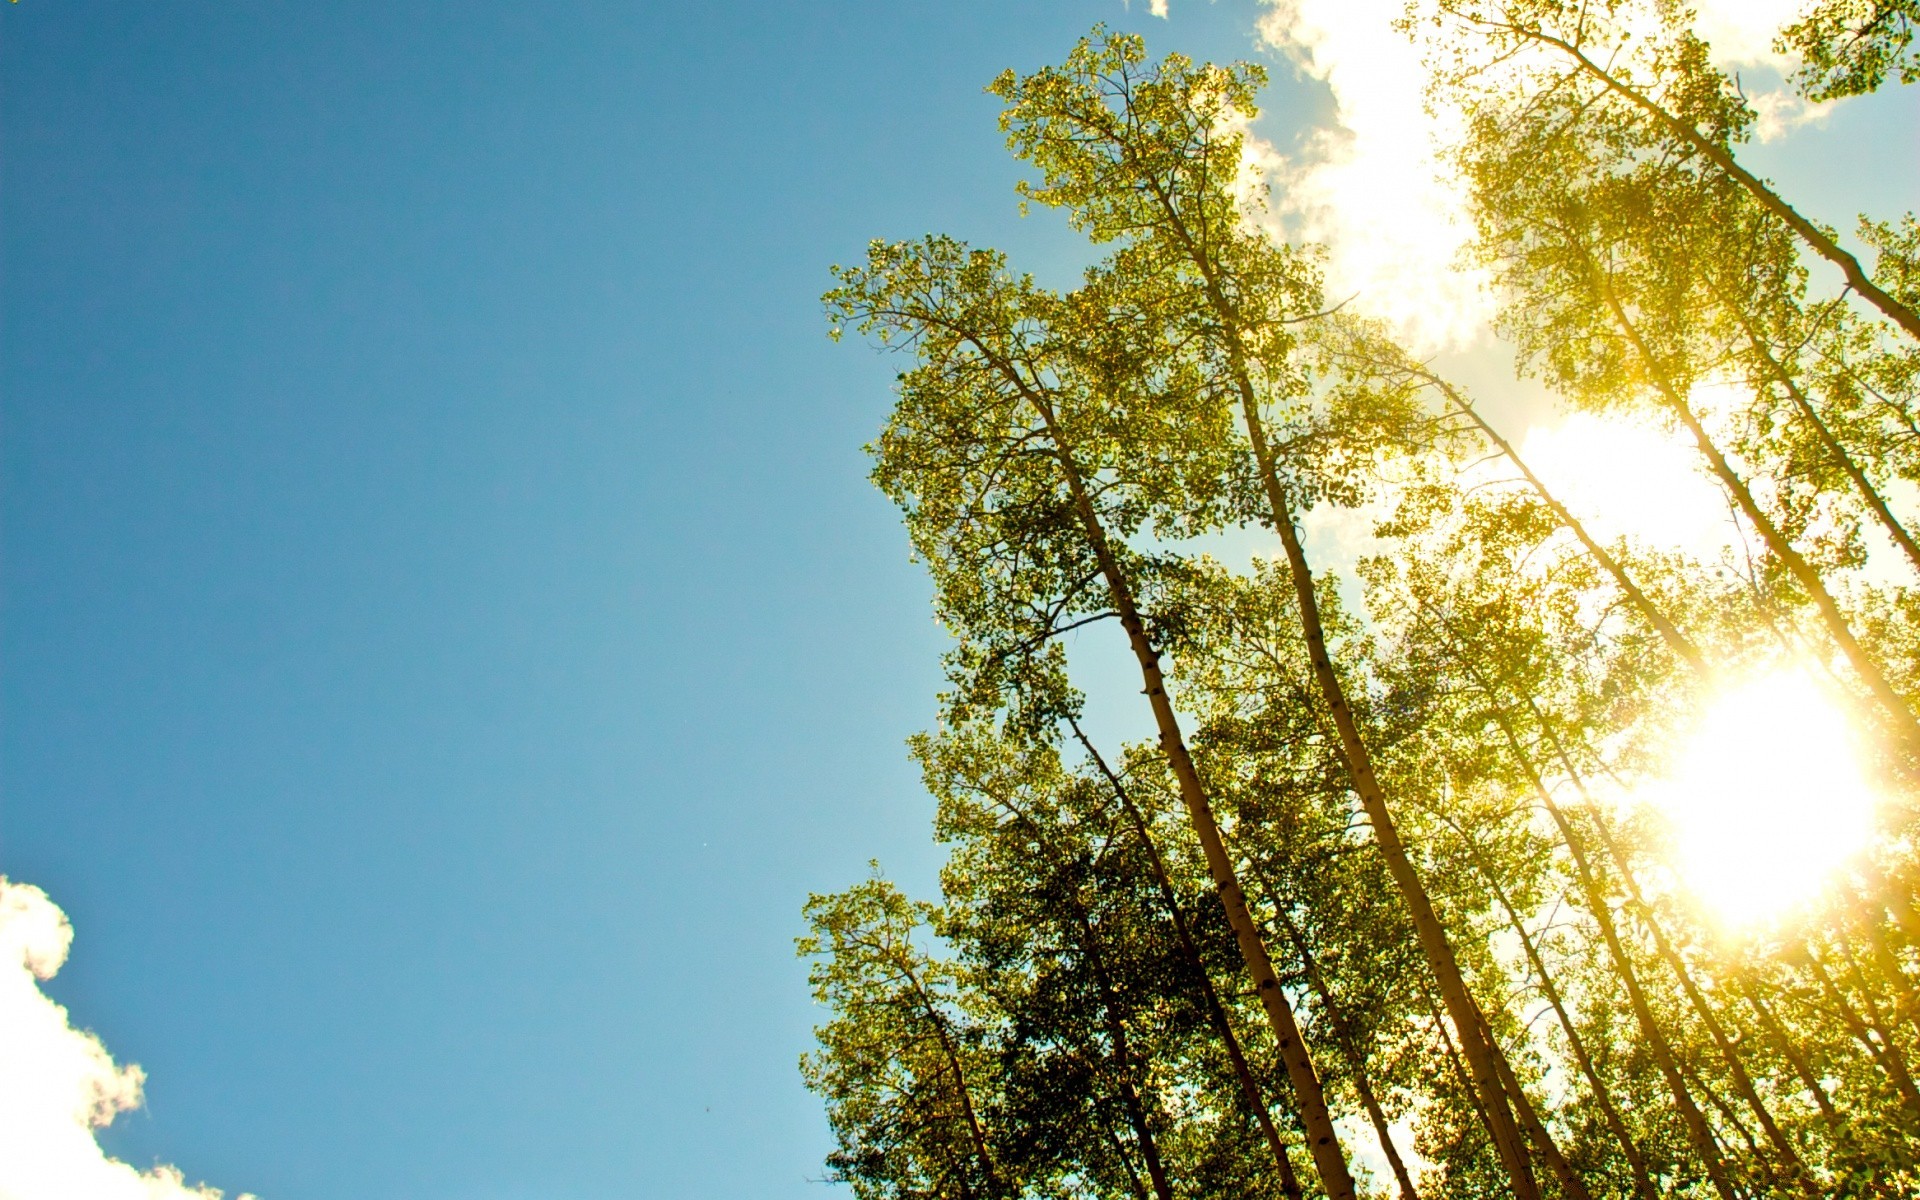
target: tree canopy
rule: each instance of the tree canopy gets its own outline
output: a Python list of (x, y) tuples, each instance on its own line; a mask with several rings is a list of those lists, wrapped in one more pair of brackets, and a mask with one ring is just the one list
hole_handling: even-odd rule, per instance
[[(838, 1138), (828, 1171), (860, 1197), (1589, 1197), (1910, 1196), (1920, 1190), (1920, 808), (1919, 548), (1909, 530), (1920, 469), (1920, 230), (1912, 215), (1865, 217), (1849, 244), (1740, 163), (1757, 115), (1678, 7), (1661, 1), (1429, 0), (1405, 24), (1432, 64), (1433, 100), (1464, 117), (1450, 147), (1517, 364), (1571, 410), (1673, 430), (1723, 497), (1738, 537), (1717, 556), (1599, 532), (1525, 460), (1466, 389), (1324, 295), (1316, 247), (1279, 243), (1257, 218), (1267, 193), (1244, 151), (1264, 72), (1150, 55), (1141, 39), (1097, 28), (1056, 66), (991, 82), (1026, 202), (1057, 208), (1104, 255), (1071, 289), (1046, 289), (995, 252), (943, 236), (874, 245), (825, 297), (831, 322), (907, 355), (891, 419), (871, 448), (875, 482), (898, 506), (951, 640), (938, 726), (913, 741), (949, 855), (936, 901), (912, 900), (880, 875), (808, 903), (802, 949), (827, 1020), (802, 1067)], [(1725, 793), (1724, 833), (1743, 821), (1739, 757), (1700, 758), (1704, 721), (1761, 680), (1780, 679), (1845, 730), (1840, 743), (1804, 741), (1811, 789), (1870, 788), (1871, 827), (1795, 906), (1749, 919), (1716, 910), (1690, 875), (1663, 793)], [(1793, 83), (1815, 101), (1914, 79), (1910, 1), (1825, 0), (1779, 36), (1803, 64)], [(1095, 635), (1125, 641), (1151, 737), (1103, 746), (1088, 733), (1066, 642)], [(1375, 554), (1316, 563), (1301, 523), (1316, 510), (1346, 510), (1370, 526)], [(1230, 533), (1275, 548), (1241, 565), (1198, 551)]]

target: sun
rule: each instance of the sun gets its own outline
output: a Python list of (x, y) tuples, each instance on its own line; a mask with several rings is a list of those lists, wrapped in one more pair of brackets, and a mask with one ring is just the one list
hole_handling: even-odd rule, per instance
[(1674, 861), (1685, 886), (1726, 926), (1743, 929), (1769, 922), (1818, 897), (1840, 867), (1870, 843), (1879, 798), (1868, 780), (1846, 716), (1804, 670), (1779, 670), (1727, 689), (1707, 708), (1667, 779), (1645, 790), (1644, 798), (1662, 809), (1674, 828)]

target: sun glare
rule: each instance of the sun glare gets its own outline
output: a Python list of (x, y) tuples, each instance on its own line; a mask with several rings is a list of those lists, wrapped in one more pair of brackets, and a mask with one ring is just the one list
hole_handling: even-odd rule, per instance
[(1676, 437), (1637, 422), (1580, 412), (1569, 414), (1557, 424), (1530, 428), (1523, 440), (1519, 454), (1593, 534), (1607, 540), (1621, 535), (1711, 558), (1728, 542), (1731, 531), (1724, 500), (1696, 469), (1697, 452)]
[(1781, 671), (1729, 689), (1707, 710), (1669, 780), (1650, 789), (1645, 797), (1663, 810), (1674, 826), (1676, 863), (1686, 886), (1724, 922), (1735, 928), (1765, 923), (1816, 897), (1840, 865), (1869, 843), (1877, 799), (1865, 776), (1845, 718), (1814, 682), (1800, 671)]

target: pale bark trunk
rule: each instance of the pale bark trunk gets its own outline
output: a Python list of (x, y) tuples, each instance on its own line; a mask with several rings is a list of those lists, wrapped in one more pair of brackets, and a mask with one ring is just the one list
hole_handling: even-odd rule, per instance
[[(1133, 1054), (1103, 952), (1089, 913), (1075, 889), (1066, 901), (1071, 912), (1086, 963), (1099, 990), (1111, 1049), (1110, 1062), (1127, 1118), (1158, 1200), (1174, 1200), (1174, 1193), (1133, 1078)], [(1050, 860), (1063, 886), (1073, 888), (1064, 856), (1043, 827), (1020, 806), (998, 795), (993, 800), (1027, 828)], [(1089, 1063), (1098, 1056), (1088, 1055)]]
[(1911, 335), (1920, 340), (1920, 315), (1876, 285), (1857, 259), (1817, 226), (1805, 218), (1762, 181), (1741, 167), (1725, 147), (1705, 136), (1642, 93), (1620, 81), (1573, 44), (1538, 29), (1515, 30), (1564, 51), (1608, 89), (1649, 115), (1706, 157), (1726, 175), (1784, 223), (1815, 252), (1840, 268), (1850, 287)]
[(1305, 938), (1276, 896), (1271, 896), (1276, 917), (1284, 930), (1327, 1014), (1353, 1074), (1354, 1083), (1404, 1200), (1419, 1200), (1417, 1189), (1392, 1137), (1386, 1117), (1366, 1071), (1364, 1059), (1354, 1038), (1352, 1030), (1317, 963)]
[(1633, 1140), (1613, 1099), (1571, 1017), (1532, 936), (1492, 870), (1470, 838), (1456, 826), (1483, 876), (1520, 940), (1526, 957), (1542, 986), (1542, 990), (1567, 1037), (1576, 1061), (1587, 1081), (1605, 1122), (1617, 1140), (1634, 1173), (1636, 1193), (1645, 1200), (1653, 1200), (1655, 1191), (1644, 1157)]
[(1920, 1089), (1916, 1089), (1912, 1077), (1903, 1060), (1896, 1055), (1890, 1056), (1885, 1048), (1876, 1042), (1867, 1024), (1835, 985), (1819, 958), (1809, 947), (1809, 959), (1813, 973), (1831, 999), (1842, 1020), (1853, 1036), (1867, 1051), (1870, 1059), (1886, 1074), (1912, 1116), (1920, 1119)]
[(1101, 993), (1102, 1008), (1111, 1047), (1111, 1063), (1127, 1117), (1157, 1200), (1174, 1200), (1174, 1192), (1133, 1079), (1133, 1057), (1128, 1036), (1117, 1005), (1112, 984), (1088, 914), (1076, 897), (1070, 901), (1086, 955)]
[[(1510, 1062), (1504, 1054), (1495, 1054), (1495, 1063), (1500, 1072), (1503, 1085), (1512, 1100), (1521, 1127), (1537, 1152), (1547, 1164), (1568, 1200), (1591, 1200), (1591, 1195), (1584, 1183), (1565, 1158), (1512, 1070)], [(1490, 1024), (1482, 1014), (1480, 1033), (1489, 1044), (1497, 1046)]]
[(1692, 1085), (1698, 1093), (1706, 1097), (1709, 1104), (1722, 1118), (1724, 1123), (1741, 1137), (1746, 1146), (1749, 1160), (1757, 1170), (1764, 1170), (1765, 1162), (1759, 1144), (1738, 1114), (1695, 1068), (1682, 1064)]
[(1511, 1177), (1517, 1200), (1537, 1200), (1540, 1194), (1524, 1144), (1500, 1083), (1497, 1050), (1480, 1037), (1475, 1007), (1450, 942), (1400, 836), (1327, 649), (1311, 572), (1278, 480), (1250, 384), (1243, 370), (1238, 370), (1243, 415), (1270, 508), (1272, 522), (1285, 547), (1313, 674), (1336, 729), (1347, 773), (1367, 815), (1389, 871), (1408, 906), (1417, 935), (1462, 1042), (1465, 1056), (1493, 1129), (1496, 1149)]
[(1493, 1137), (1491, 1124), (1477, 1092), (1449, 1033), (1439, 1000), (1429, 991), (1423, 989), (1423, 997), (1427, 1003), (1429, 1014), (1441, 1042), (1444, 1054), (1452, 1070), (1456, 1084), (1471, 1103), (1490, 1144)]
[(1539, 1188), (1491, 1058), (1498, 1052), (1479, 1037), (1474, 1005), (1444, 929), (1402, 843), (1327, 652), (1311, 575), (1280, 486), (1258, 413), (1258, 403), (1248, 374), (1242, 318), (1221, 287), (1219, 264), (1203, 238), (1197, 239), (1167, 191), (1150, 180), (1149, 187), (1166, 217), (1168, 230), (1178, 239), (1204, 282), (1207, 304), (1219, 320), (1238, 397), (1275, 528), (1285, 545), (1316, 681), (1339, 731), (1343, 758), (1392, 875), (1409, 908), (1416, 932), (1465, 1047), (1467, 1060), (1488, 1115), (1496, 1149), (1509, 1174), (1516, 1200), (1539, 1200)]
[(1727, 1068), (1735, 1089), (1759, 1123), (1767, 1140), (1786, 1168), (1807, 1190), (1814, 1188), (1813, 1175), (1764, 1104), (1731, 1039), (1698, 986), (1686, 964), (1661, 927), (1654, 912), (1641, 893), (1623, 849), (1613, 837), (1597, 808), (1592, 809), (1594, 821), (1628, 892), (1660, 956), (1679, 984), (1692, 1009), (1702, 1022)]
[(1849, 972), (1866, 1008), (1867, 1023), (1879, 1040), (1884, 1052), (1884, 1060), (1902, 1093), (1920, 1111), (1920, 1089), (1916, 1087), (1906, 1056), (1896, 1041), (1875, 997), (1849, 953), (1847, 960)]
[[(1731, 1181), (1726, 1173), (1710, 1127), (1688, 1089), (1672, 1047), (1653, 1014), (1577, 832), (1555, 800), (1499, 702), (1498, 692), (1481, 673), (1468, 647), (1463, 649), (1443, 623), (1442, 628), (1462, 664), (1488, 699), (1491, 713), (1515, 760), (1567, 846), (1584, 899), (1599, 928), (1629, 1000), (1630, 1007), (1679, 1112), (1693, 1148), (1722, 1200), (1737, 1200)], [(1525, 700), (1539, 722), (1545, 720), (1529, 696)], [(1561, 752), (1563, 766), (1572, 769)]]
[(1183, 955), (1200, 988), (1205, 1006), (1227, 1053), (1245, 1101), (1254, 1114), (1277, 1165), (1284, 1194), (1291, 1200), (1301, 1200), (1303, 1193), (1282, 1140), (1232, 1024), (1207, 971), (1177, 899), (1166, 864), (1144, 816), (1121, 781), (1077, 723), (1068, 718), (1076, 738), (1105, 777), (1148, 854), (1159, 891), (1182, 949)]
[(1174, 1200), (1174, 1193), (1144, 1108), (1133, 1082), (1130, 1045), (1123, 1023), (1118, 1018), (1109, 986), (1103, 978), (1101, 985), (1110, 1041), (1113, 1047), (1114, 1066), (1125, 1109), (1157, 1200)]
[(1250, 914), (1232, 862), (1226, 852), (1215, 815), (1189, 751), (1167, 689), (1157, 650), (1149, 639), (1130, 586), (1106, 536), (1071, 451), (1046, 400), (1029, 392), (1027, 396), (1052, 435), (1059, 463), (1084, 532), (1095, 555), (1139, 668), (1161, 742), (1216, 886), (1286, 1066), (1316, 1166), (1330, 1200), (1350, 1200), (1357, 1193), (1319, 1082), (1261, 935)]
[(1790, 1034), (1765, 1002), (1751, 978), (1743, 969), (1738, 976), (1743, 992), (1778, 1050), (1786, 1057), (1809, 1094), (1813, 1097), (1827, 1123), (1838, 1131), (1839, 1117), (1830, 1097)]
[(1883, 529), (1905, 554), (1914, 568), (1920, 571), (1920, 546), (1893, 513), (1885, 500), (1850, 453), (1821, 417), (1809, 397), (1772, 353), (1743, 314), (1736, 313), (1754, 351), (1786, 393), (1802, 417), (1814, 431), (1817, 439), (1852, 483)]
[(1535, 788), (1570, 852), (1589, 909), (1601, 931), (1638, 1024), (1680, 1114), (1692, 1144), (1722, 1200), (1735, 1200), (1735, 1193), (1720, 1157), (1709, 1125), (1689, 1092), (1672, 1046), (1654, 1016), (1604, 897), (1593, 875), (1580, 838), (1561, 809), (1535, 775)]
[(1597, 287), (1621, 331), (1634, 347), (1647, 377), (1663, 397), (1672, 413), (1687, 429), (1712, 470), (1769, 549), (1816, 604), (1830, 636), (1893, 723), (1903, 741), (1920, 745), (1920, 725), (1904, 698), (1892, 687), (1875, 661), (1857, 641), (1846, 618), (1820, 576), (1763, 511), (1747, 485), (1707, 433), (1689, 403), (1664, 372), (1597, 265), (1589, 261)]
[(1633, 580), (1619, 561), (1590, 535), (1583, 524), (1568, 511), (1528, 466), (1508, 440), (1494, 429), (1452, 385), (1437, 375), (1421, 370), (1421, 376), (1433, 382), (1448, 398), (1519, 471), (1557, 519), (1572, 532), (1585, 550), (1610, 576), (1632, 604), (1660, 635), (1671, 651), (1699, 674), (1710, 675), (1710, 669), (1700, 652)]

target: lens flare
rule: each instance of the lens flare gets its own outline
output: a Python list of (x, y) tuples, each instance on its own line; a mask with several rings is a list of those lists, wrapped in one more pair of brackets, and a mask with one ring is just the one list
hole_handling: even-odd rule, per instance
[(1807, 674), (1782, 670), (1725, 691), (1707, 710), (1667, 780), (1649, 789), (1645, 797), (1664, 811), (1674, 827), (1676, 864), (1686, 886), (1727, 925), (1737, 928), (1765, 923), (1816, 897), (1843, 863), (1867, 846), (1872, 834), (1877, 797), (1866, 777), (1845, 716)]

